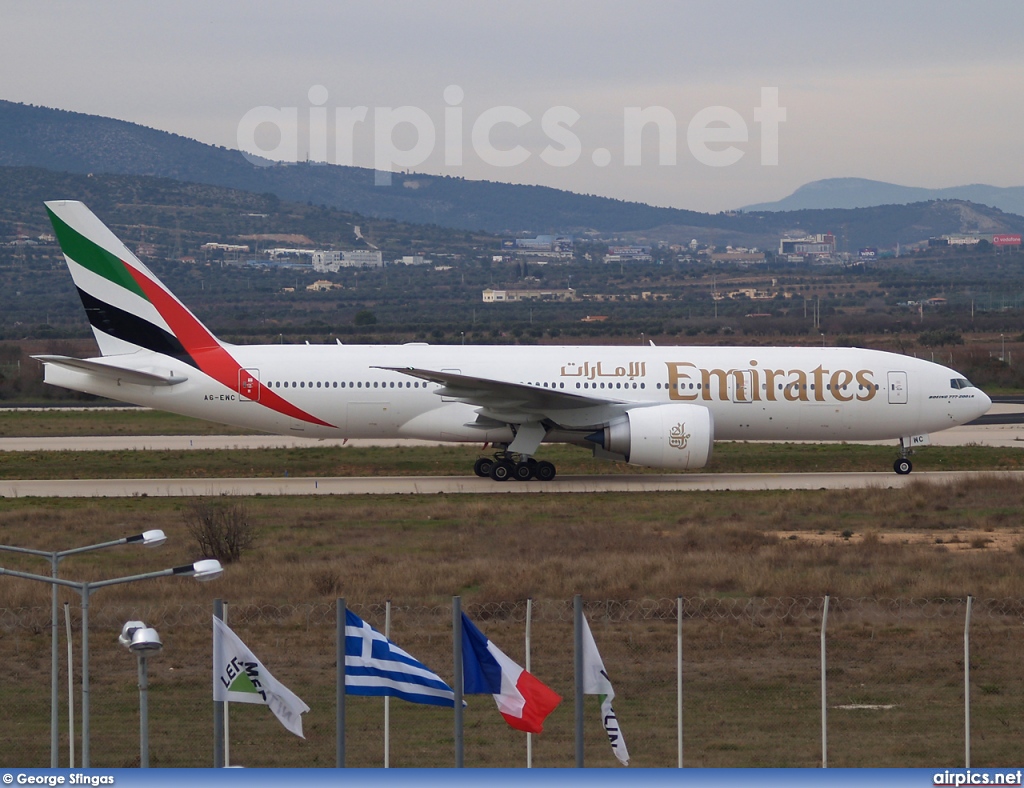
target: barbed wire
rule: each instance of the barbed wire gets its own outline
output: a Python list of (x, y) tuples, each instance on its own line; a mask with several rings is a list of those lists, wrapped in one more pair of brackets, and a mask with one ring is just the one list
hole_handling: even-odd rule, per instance
[[(680, 602), (684, 621), (771, 623), (820, 623), (825, 597), (758, 597), (740, 598), (684, 597), (655, 599), (584, 601), (584, 610), (591, 622), (676, 621)], [(966, 611), (966, 598), (831, 597), (828, 610), (838, 623), (848, 620), (879, 617), (912, 620), (962, 618)], [(310, 627), (333, 626), (336, 620), (336, 602), (322, 602), (276, 605), (242, 604), (228, 606), (231, 624), (275, 624)], [(196, 625), (208, 622), (213, 613), (210, 605), (145, 605), (109, 604), (90, 608), (90, 621), (97, 626), (118, 626), (128, 618), (142, 618), (154, 626)], [(527, 615), (527, 600), (500, 602), (468, 603), (462, 609), (473, 619), (488, 622), (524, 623)], [(0, 608), (0, 632), (20, 630), (37, 631), (50, 627), (51, 608), (39, 607)], [(1024, 598), (989, 598), (973, 600), (973, 616), (1024, 623)], [(573, 613), (572, 600), (533, 600), (532, 615), (533, 622), (571, 622)], [(432, 605), (391, 605), (392, 617), (451, 620), (451, 604)], [(385, 617), (385, 603), (354, 603), (347, 607), (365, 620), (378, 621)], [(72, 608), (73, 623), (78, 624), (78, 608)]]

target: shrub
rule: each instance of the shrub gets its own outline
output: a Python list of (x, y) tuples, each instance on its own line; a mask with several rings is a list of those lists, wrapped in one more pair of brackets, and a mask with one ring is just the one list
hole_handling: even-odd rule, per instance
[(217, 505), (201, 499), (190, 502), (183, 513), (183, 518), (189, 533), (195, 542), (202, 557), (217, 558), (222, 564), (228, 564), (240, 559), (243, 552), (251, 548), (255, 542), (255, 529), (245, 505), (241, 503), (234, 503)]

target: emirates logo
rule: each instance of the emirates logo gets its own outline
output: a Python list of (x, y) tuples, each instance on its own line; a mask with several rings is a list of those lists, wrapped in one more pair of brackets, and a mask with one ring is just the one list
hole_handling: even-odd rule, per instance
[(685, 423), (680, 423), (669, 430), (669, 445), (673, 448), (681, 450), (686, 448), (691, 433), (686, 432)]

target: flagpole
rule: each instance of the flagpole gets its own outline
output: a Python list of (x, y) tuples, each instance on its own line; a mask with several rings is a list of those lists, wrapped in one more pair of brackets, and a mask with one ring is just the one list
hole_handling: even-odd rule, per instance
[[(384, 768), (390, 768), (390, 696), (384, 696)], [(390, 640), (391, 618), (391, 599), (386, 600), (385, 621), (385, 630), (384, 635), (386, 639)]]
[[(213, 704), (214, 708), (213, 720), (214, 732), (214, 768), (224, 768), (224, 708), (227, 702), (214, 700)], [(213, 614), (215, 618), (224, 619), (223, 599), (217, 598), (214, 602)], [(216, 660), (214, 661), (214, 671), (217, 671)]]
[(71, 636), (71, 623), (69, 615), (69, 603), (65, 602), (63, 606), (64, 611), (68, 659), (68, 693), (69, 741), (69, 768), (74, 769), (75, 757), (75, 734), (74, 713), (72, 643)]
[(677, 597), (677, 722), (678, 768), (683, 768), (683, 657), (682, 650), (683, 644), (682, 635), (683, 597)]
[(454, 732), (455, 768), (463, 768), (464, 764), (463, 739), (463, 699), (464, 679), (462, 645), (462, 623), (461, 600), (460, 596), (454, 596), (452, 605), (453, 627), (453, 680), (452, 684), (454, 695)]
[[(525, 657), (525, 668), (528, 673), (531, 672), (531, 638), (532, 616), (532, 597), (528, 597), (527, 601), (526, 618)], [(532, 733), (527, 732), (526, 736), (527, 744), (527, 768), (532, 768)]]
[(336, 690), (336, 768), (345, 768), (346, 753), (345, 748), (346, 692), (346, 598), (337, 598), (336, 603), (336, 661), (337, 667)]
[[(223, 704), (223, 767), (230, 767), (230, 719), (229, 715), (230, 703), (226, 701)], [(222, 613), (221, 619), (227, 626), (228, 622), (228, 613), (229, 603), (223, 602)]]
[(574, 669), (575, 687), (574, 691), (575, 723), (575, 750), (576, 768), (584, 768), (583, 710), (583, 661), (582, 616), (582, 595), (576, 594), (573, 599), (574, 643)]

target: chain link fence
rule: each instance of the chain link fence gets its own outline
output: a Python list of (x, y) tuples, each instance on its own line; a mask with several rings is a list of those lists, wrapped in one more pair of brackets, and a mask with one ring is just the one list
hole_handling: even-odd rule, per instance
[[(634, 767), (674, 767), (678, 763), (677, 684), (678, 635), (682, 636), (683, 758), (685, 767), (815, 767), (822, 763), (821, 598), (682, 598), (638, 600), (585, 602), (584, 610), (616, 692), (615, 709)], [(965, 759), (964, 599), (831, 599), (826, 636), (829, 767), (963, 767)], [(149, 659), (150, 756), (153, 767), (212, 766), (211, 609), (206, 606), (132, 606), (94, 601), (90, 609), (91, 750), (94, 767), (125, 767), (139, 764), (138, 697), (135, 658), (115, 640), (125, 621), (138, 618), (159, 631), (166, 648)], [(270, 670), (312, 708), (304, 717), (305, 740), (289, 735), (266, 708), (244, 704), (230, 705), (230, 763), (254, 767), (335, 765), (335, 608), (334, 604), (228, 607), (227, 622)], [(1020, 761), (1024, 749), (1021, 718), (1024, 680), (1017, 663), (1024, 640), (1024, 599), (974, 600), (971, 627), (971, 766), (997, 766)], [(5, 667), (0, 693), (1, 766), (48, 766), (50, 762), (50, 608), (0, 609), (0, 651)], [(532, 605), (531, 671), (564, 698), (532, 742), (534, 767), (574, 766), (572, 601), (535, 600)], [(452, 710), (392, 700), (390, 706), (390, 766), (449, 766), (454, 765)], [(393, 604), (391, 639), (450, 682), (452, 673), (451, 607)], [(506, 726), (489, 697), (469, 696), (465, 716), (465, 766), (515, 766), (526, 765), (526, 736)], [(384, 712), (381, 698), (347, 698), (347, 766), (375, 767), (384, 764)], [(509, 657), (525, 665), (526, 601), (463, 606), (465, 612)], [(598, 698), (585, 698), (586, 765), (617, 766), (600, 723)], [(61, 622), (61, 765), (68, 765), (67, 660)], [(79, 715), (80, 613), (72, 607), (75, 715)], [(374, 628), (384, 631), (385, 605), (349, 605)]]

